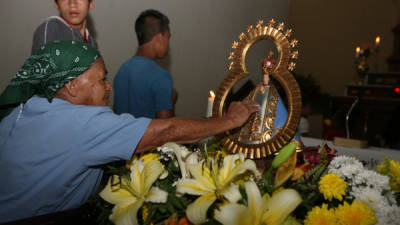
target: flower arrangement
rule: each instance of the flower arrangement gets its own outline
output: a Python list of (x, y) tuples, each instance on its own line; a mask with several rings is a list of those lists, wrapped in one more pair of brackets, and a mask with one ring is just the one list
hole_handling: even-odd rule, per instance
[[(106, 186), (100, 193), (100, 197), (110, 204), (109, 220), (116, 224), (233, 224), (266, 224), (280, 224), (287, 220), (288, 216), (302, 201), (298, 192), (293, 189), (282, 189), (274, 193), (266, 191), (269, 187), (273, 191), (273, 185), (270, 181), (271, 176), (267, 176), (268, 180), (264, 181), (253, 160), (245, 159), (242, 154), (227, 154), (218, 145), (215, 151), (210, 145), (201, 152), (199, 148), (189, 151), (186, 147), (172, 143), (167, 143), (156, 150), (134, 158), (128, 162), (125, 167), (113, 171), (119, 173), (111, 175)], [(273, 168), (278, 169), (295, 153), (296, 143), (289, 145), (274, 158)], [(291, 163), (295, 165), (295, 160)]]
[(396, 198), (399, 203), (400, 199), (400, 163), (393, 160), (388, 160), (390, 159), (386, 158), (384, 160), (377, 168), (379, 172), (380, 173), (389, 177), (389, 184), (391, 188), (396, 194)]
[(213, 139), (203, 146), (195, 145), (188, 148), (172, 143), (168, 143), (149, 153), (135, 157), (123, 166), (114, 169), (105, 187), (100, 193), (107, 210), (103, 210), (109, 220), (118, 225), (145, 224), (204, 224), (208, 225), (219, 224), (239, 225), (250, 224), (277, 224), (291, 225), (304, 224), (308, 225), (323, 224), (399, 224), (400, 208), (398, 204), (400, 163), (386, 159), (377, 168), (380, 173), (365, 168), (361, 162), (352, 157), (336, 156), (336, 151), (327, 146), (308, 148), (301, 153), (295, 153), (297, 142), (292, 142), (282, 148), (272, 161), (270, 167), (261, 175), (254, 161), (244, 158), (242, 154), (228, 154)]
[[(398, 218), (400, 214), (400, 208), (395, 198), (395, 192), (389, 185), (389, 177), (365, 168), (362, 163), (353, 157), (343, 156), (336, 156), (327, 167), (325, 172), (317, 182), (318, 189), (320, 197), (310, 204), (314, 205), (307, 213), (304, 221), (304, 225), (325, 224), (400, 224)], [(388, 161), (386, 161), (377, 168), (384, 168)]]

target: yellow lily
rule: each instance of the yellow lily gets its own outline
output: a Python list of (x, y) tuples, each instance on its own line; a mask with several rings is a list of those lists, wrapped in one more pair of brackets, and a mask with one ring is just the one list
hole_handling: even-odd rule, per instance
[(130, 180), (126, 178), (117, 176), (115, 175), (111, 177), (106, 186), (100, 193), (100, 196), (105, 200), (115, 205), (109, 219), (118, 225), (134, 225), (138, 224), (137, 217), (137, 212), (144, 202), (148, 202), (165, 203), (167, 200), (168, 193), (156, 187), (152, 187), (153, 183), (159, 178), (163, 171), (162, 164), (157, 161), (150, 161), (145, 164), (142, 160), (136, 160), (132, 162)]
[[(128, 169), (130, 169), (134, 161), (135, 162), (137, 160), (142, 160), (144, 164), (143, 163), (144, 167), (148, 162), (152, 161), (156, 161), (160, 162), (160, 158), (159, 158), (158, 154), (154, 153), (147, 153), (145, 154), (144, 154), (138, 158), (136, 155), (130, 159), (131, 160), (126, 161), (125, 167)], [(163, 170), (162, 174), (160, 175), (159, 179), (164, 179), (168, 176), (168, 172), (167, 170)], [(161, 164), (163, 169), (164, 169), (164, 165), (162, 164)]]
[(234, 203), (228, 203), (220, 207), (219, 210), (215, 210), (215, 219), (225, 225), (245, 225), (249, 224), (256, 225), (276, 225), (281, 224), (296, 207), (300, 204), (302, 200), (298, 192), (292, 189), (285, 189), (273, 194), (271, 198), (267, 193), (262, 198), (260, 192), (256, 184), (252, 181), (245, 182), (245, 187), (248, 203), (247, 208), (245, 205)]
[(235, 154), (237, 155), (231, 155), (224, 157), (223, 166), (219, 168), (218, 163), (214, 160), (209, 164), (205, 163), (205, 166), (202, 163), (189, 165), (189, 171), (193, 178), (194, 179), (186, 179), (184, 178), (179, 181), (177, 187), (177, 193), (184, 194), (198, 195), (201, 196), (188, 206), (186, 213), (187, 216), (190, 221), (195, 224), (200, 224), (205, 222), (207, 218), (206, 213), (209, 208), (217, 198), (222, 200), (223, 196), (231, 202), (236, 202), (241, 199), (241, 195), (238, 186), (233, 183), (236, 177), (248, 171), (252, 171), (257, 176), (261, 176), (253, 160), (248, 160), (244, 161), (243, 155)]

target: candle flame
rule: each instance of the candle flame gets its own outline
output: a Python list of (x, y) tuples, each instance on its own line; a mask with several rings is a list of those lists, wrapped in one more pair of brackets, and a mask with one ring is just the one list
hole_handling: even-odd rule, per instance
[(208, 92), (210, 93), (210, 97), (214, 97), (213, 98), (215, 97), (215, 93), (211, 90)]
[(357, 46), (356, 49), (356, 53), (359, 53), (361, 49), (360, 46)]
[(377, 36), (375, 40), (375, 43), (378, 44), (379, 44), (381, 40), (380, 36)]

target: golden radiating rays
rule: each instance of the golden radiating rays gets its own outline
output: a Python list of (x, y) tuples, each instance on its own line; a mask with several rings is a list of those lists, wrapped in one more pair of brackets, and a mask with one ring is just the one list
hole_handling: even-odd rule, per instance
[(274, 70), (271, 76), (282, 86), (286, 94), (288, 101), (288, 117), (284, 125), (275, 136), (264, 143), (258, 144), (246, 144), (239, 141), (237, 137), (230, 131), (226, 132), (221, 144), (232, 153), (242, 152), (248, 158), (257, 159), (267, 157), (275, 153), (295, 136), (296, 130), (300, 119), (301, 105), (301, 96), (299, 87), (295, 79), (289, 71), (294, 71), (299, 53), (295, 48), (299, 41), (295, 39), (289, 40), (293, 33), (292, 29), (285, 30), (285, 23), (279, 23), (275, 28), (276, 21), (272, 18), (264, 25), (264, 20), (259, 20), (255, 26), (251, 25), (247, 27), (247, 32), (242, 32), (238, 37), (239, 41), (234, 41), (232, 45), (232, 50), (228, 57), (228, 68), (230, 72), (221, 83), (217, 91), (213, 107), (213, 117), (222, 117), (226, 98), (229, 92), (239, 80), (249, 75), (245, 63), (246, 56), (248, 51), (257, 41), (264, 40), (269, 40), (274, 43), (278, 52), (278, 59)]

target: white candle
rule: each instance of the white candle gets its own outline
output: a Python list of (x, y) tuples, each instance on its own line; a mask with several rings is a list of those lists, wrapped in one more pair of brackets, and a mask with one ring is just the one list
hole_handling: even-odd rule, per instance
[(212, 113), (213, 105), (215, 97), (215, 95), (213, 91), (211, 89), (210, 92), (210, 97), (208, 98), (208, 102), (206, 114), (206, 118), (212, 117)]

